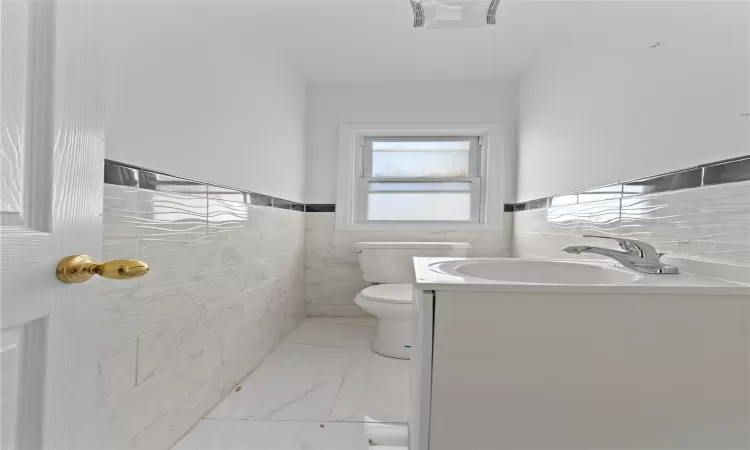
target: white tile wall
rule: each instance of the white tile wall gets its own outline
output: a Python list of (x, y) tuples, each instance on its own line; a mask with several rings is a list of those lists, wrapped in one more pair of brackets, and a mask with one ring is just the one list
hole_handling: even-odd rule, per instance
[(360, 241), (451, 241), (468, 242), (472, 244), (471, 256), (487, 257), (510, 256), (513, 214), (505, 213), (505, 223), (502, 231), (341, 231), (333, 229), (335, 213), (306, 213), (306, 223), (307, 233), (305, 263), (305, 291), (306, 311), (309, 316), (360, 316), (366, 314), (353, 301), (356, 294), (367, 285), (362, 279), (354, 244)]
[(140, 258), (150, 265), (151, 273), (139, 280), (117, 281), (99, 280), (103, 288), (100, 310), (99, 409), (100, 448), (108, 450), (132, 449), (167, 450), (249, 373), (304, 317), (304, 269), (305, 213), (251, 205), (207, 197), (205, 193), (189, 194), (153, 191), (105, 184), (104, 217), (104, 259)]
[[(601, 234), (639, 239), (654, 244), (659, 251), (672, 255), (740, 265), (750, 267), (750, 182), (740, 182), (665, 193), (627, 197), (621, 199), (533, 210), (516, 213), (514, 228), (514, 255), (521, 257), (545, 257), (569, 259), (579, 258), (560, 251), (564, 246), (584, 243), (599, 246), (611, 246), (615, 244), (604, 240), (583, 239), (580, 234)], [(587, 259), (597, 255), (585, 255)]]

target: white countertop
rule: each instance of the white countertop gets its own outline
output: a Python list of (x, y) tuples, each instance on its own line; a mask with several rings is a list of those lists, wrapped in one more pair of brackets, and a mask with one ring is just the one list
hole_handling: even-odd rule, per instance
[[(732, 282), (685, 273), (670, 275), (658, 275), (638, 274), (638, 280), (620, 284), (579, 285), (569, 284), (548, 284), (499, 281), (472, 277), (459, 274), (436, 272), (429, 267), (434, 264), (447, 261), (468, 260), (476, 261), (490, 260), (494, 258), (440, 258), (414, 257), (415, 285), (418, 289), (427, 290), (470, 291), (587, 293), (662, 294), (703, 295), (742, 295), (750, 297), (750, 285)], [(578, 264), (593, 264), (606, 267), (620, 267), (615, 262), (595, 261), (572, 261), (566, 260), (565, 263)]]

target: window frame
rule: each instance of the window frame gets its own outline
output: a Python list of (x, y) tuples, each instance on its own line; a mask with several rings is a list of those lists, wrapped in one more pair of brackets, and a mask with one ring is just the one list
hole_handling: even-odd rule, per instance
[[(502, 127), (498, 124), (416, 124), (381, 125), (363, 124), (341, 124), (339, 128), (339, 159), (335, 226), (337, 230), (423, 230), (448, 231), (457, 230), (502, 230), (503, 184), (506, 172), (502, 170), (504, 157), (505, 139)], [(364, 177), (372, 169), (365, 164), (368, 138), (418, 139), (435, 137), (478, 138), (476, 148), (471, 157), (470, 166), (475, 172), (474, 177), (458, 178), (382, 178)], [(372, 181), (422, 181), (445, 181), (472, 182), (472, 221), (374, 221), (362, 220), (366, 213), (367, 184)], [(488, 174), (499, 174), (488, 178)]]
[[(391, 225), (395, 223), (416, 224), (480, 224), (482, 208), (482, 153), (484, 145), (482, 136), (361, 136), (362, 142), (362, 150), (360, 155), (362, 159), (361, 174), (356, 187), (357, 191), (355, 204), (358, 223)], [(369, 186), (372, 182), (435, 183), (445, 182), (470, 183), (471, 203), (471, 218), (466, 221), (407, 221), (403, 220), (391, 221), (367, 220), (369, 205)], [(463, 141), (471, 139), (469, 154), (469, 173), (464, 177), (373, 177), (373, 141), (425, 141), (429, 140), (438, 141)]]

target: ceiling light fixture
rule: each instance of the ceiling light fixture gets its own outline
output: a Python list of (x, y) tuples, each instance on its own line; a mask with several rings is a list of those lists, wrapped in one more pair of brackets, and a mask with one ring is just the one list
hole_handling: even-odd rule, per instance
[(496, 24), (496, 11), (501, 0), (409, 0), (414, 14), (413, 28), (430, 28), (434, 29), (457, 28), (478, 28)]

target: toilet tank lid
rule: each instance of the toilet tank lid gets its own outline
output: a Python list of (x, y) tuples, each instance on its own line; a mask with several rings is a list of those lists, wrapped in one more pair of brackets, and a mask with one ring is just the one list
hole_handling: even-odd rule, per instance
[(358, 249), (466, 249), (471, 248), (471, 244), (464, 242), (357, 242), (354, 246)]

